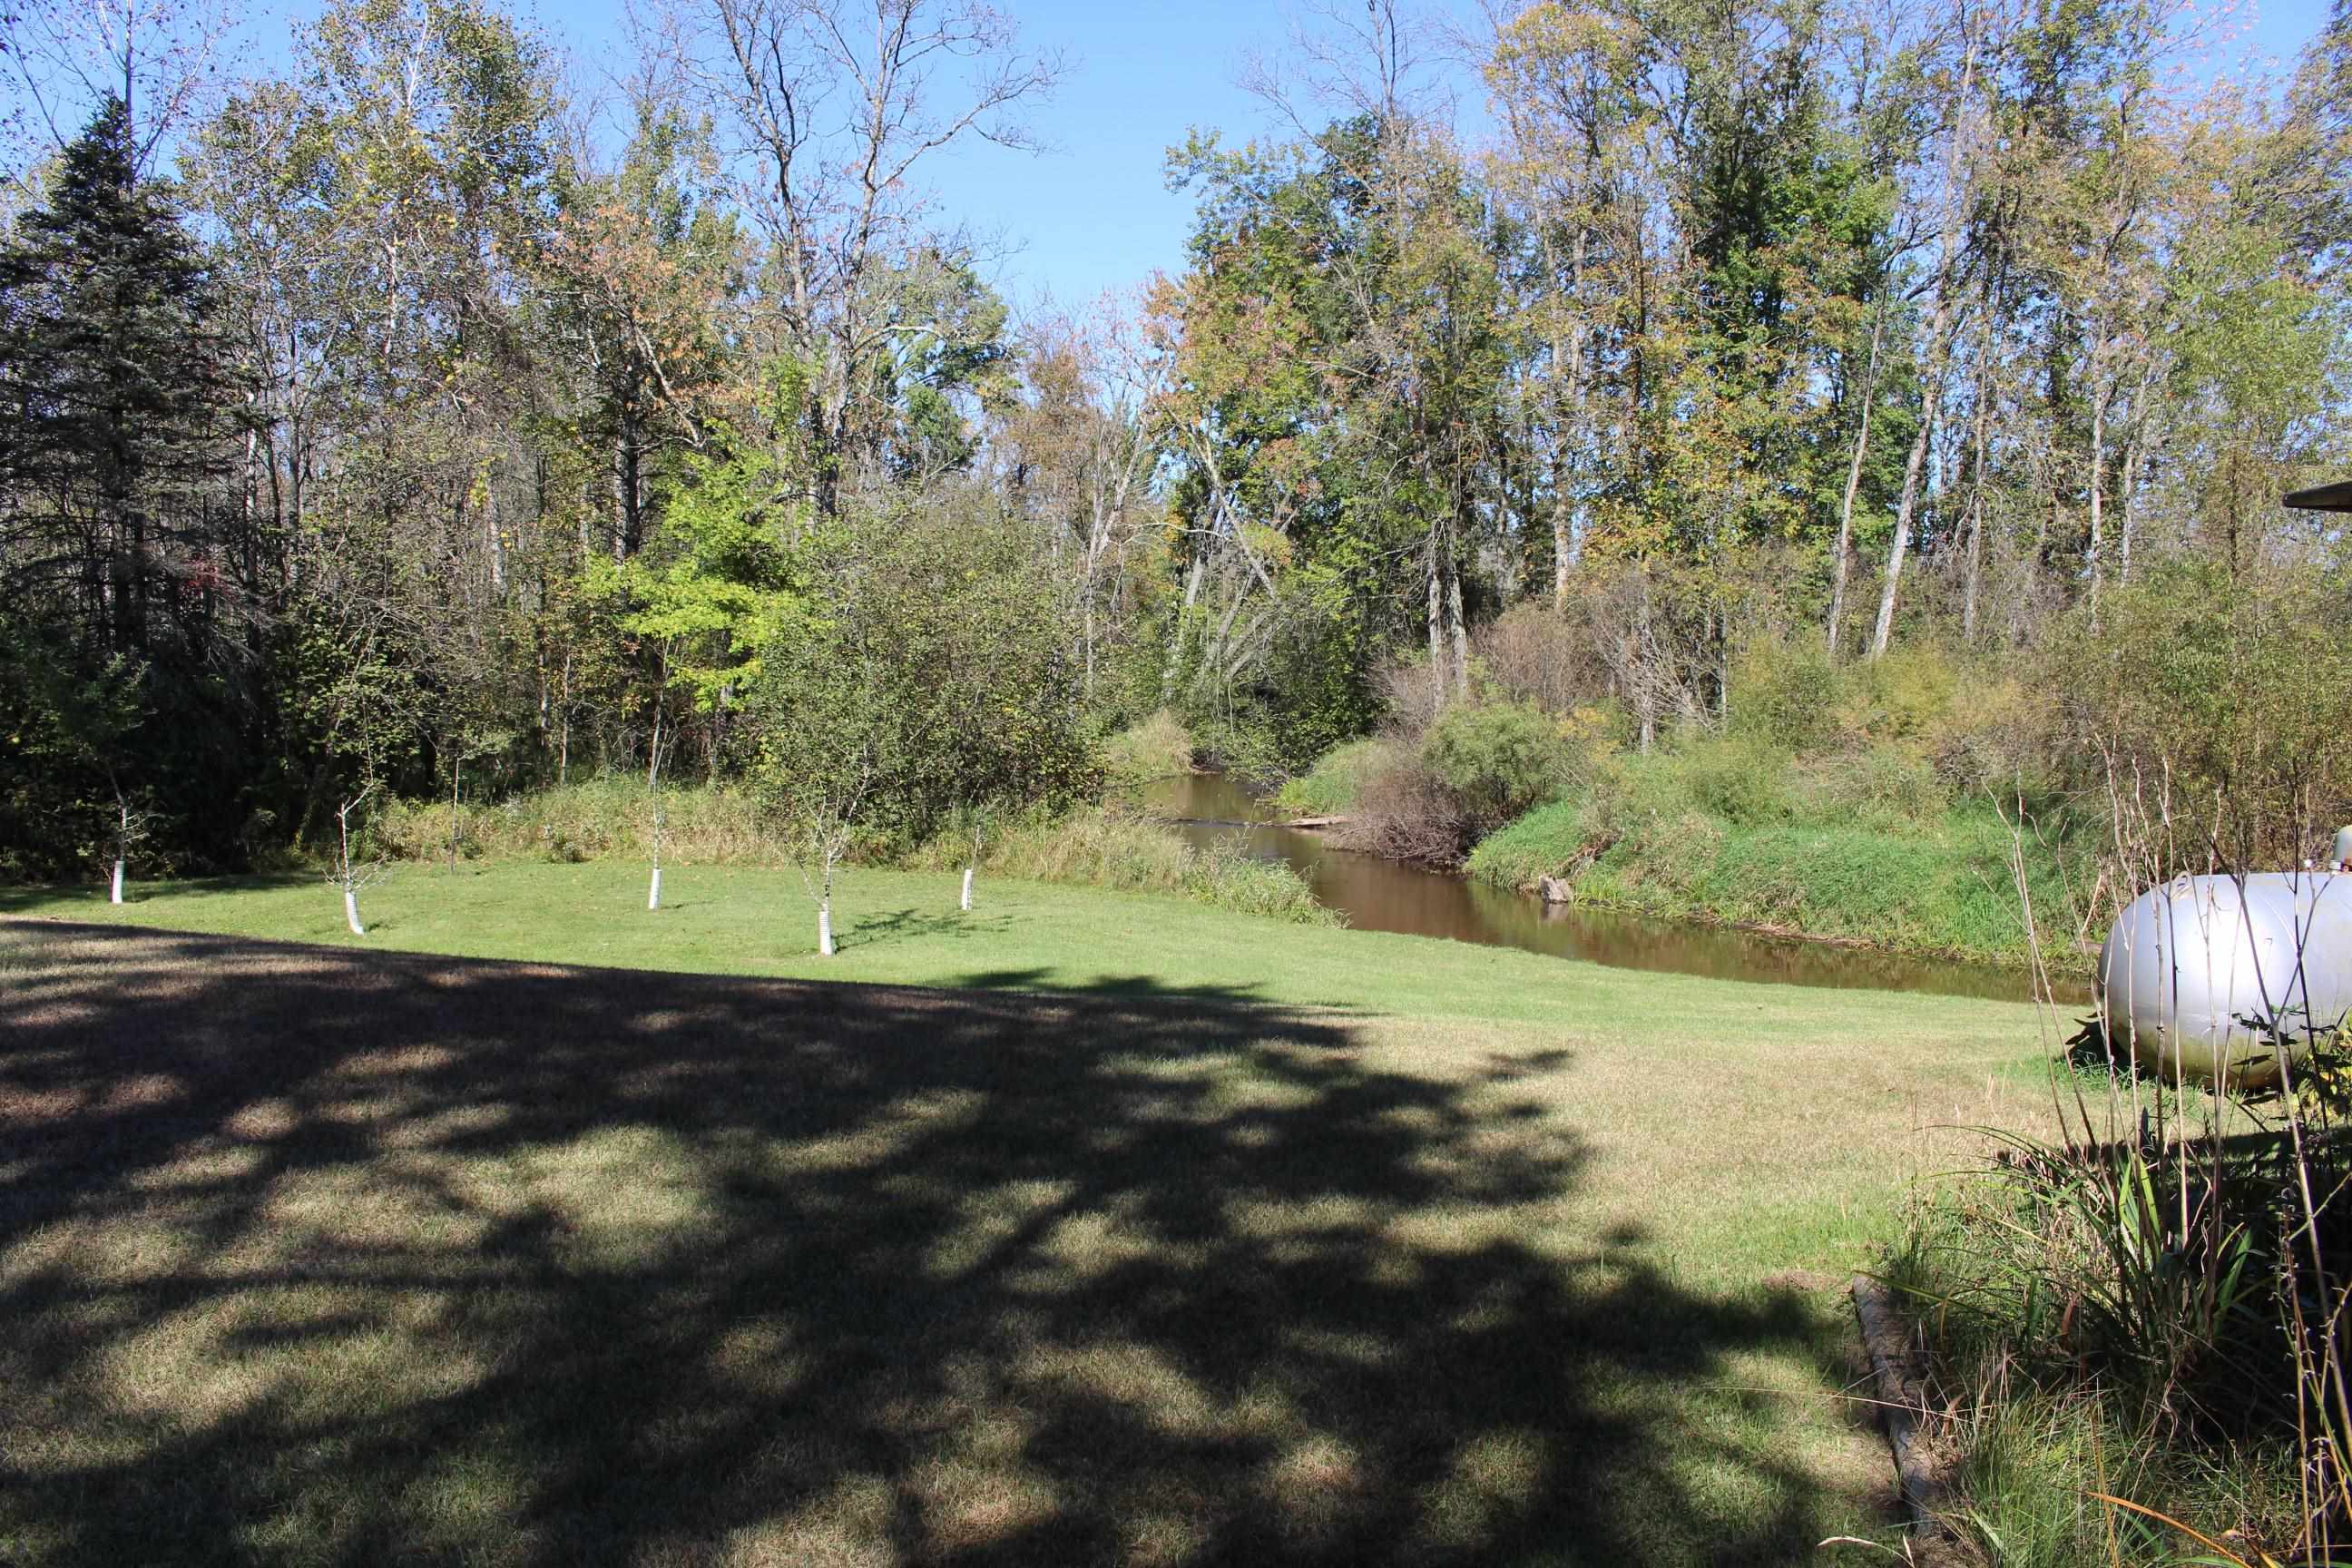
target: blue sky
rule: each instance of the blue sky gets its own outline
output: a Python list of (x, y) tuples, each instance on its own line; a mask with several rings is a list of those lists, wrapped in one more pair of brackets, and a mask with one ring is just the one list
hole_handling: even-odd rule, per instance
[[(998, 0), (1017, 17), (1028, 44), (1066, 51), (1072, 69), (1055, 96), (1029, 117), (1056, 152), (1034, 158), (985, 145), (961, 149), (930, 165), (943, 212), (983, 233), (1000, 232), (1017, 248), (998, 266), (998, 283), (1018, 307), (1049, 295), (1066, 308), (1083, 307), (1104, 290), (1133, 287), (1156, 269), (1179, 268), (1191, 212), (1190, 197), (1167, 192), (1161, 176), (1165, 152), (1195, 126), (1218, 130), (1235, 142), (1272, 128), (1266, 106), (1236, 85), (1250, 53), (1277, 54), (1291, 36), (1290, 6), (1244, 0)], [(2327, 0), (2209, 0), (2199, 10), (2211, 19), (2215, 45), (2200, 69), (2247, 68), (2283, 75), (2325, 19)], [(617, 5), (572, 6), (541, 0), (537, 20), (550, 41), (584, 59), (618, 46)], [(1475, 100), (1475, 80), (1457, 72), (1455, 89)]]
[[(1238, 142), (1271, 128), (1269, 110), (1236, 84), (1250, 55), (1279, 56), (1291, 35), (1290, 6), (1258, 0), (997, 0), (1018, 19), (1029, 46), (1063, 51), (1071, 68), (1057, 92), (1028, 117), (1054, 151), (1034, 157), (981, 143), (952, 150), (928, 165), (942, 214), (983, 236), (1001, 237), (1012, 249), (995, 267), (996, 280), (1017, 308), (1030, 308), (1049, 296), (1066, 309), (1082, 309), (1105, 290), (1132, 288), (1157, 269), (1179, 268), (1191, 210), (1190, 197), (1167, 192), (1162, 176), (1165, 152), (1196, 125)], [(2324, 21), (2328, 0), (2200, 0), (2214, 41), (2199, 70), (2247, 69), (2273, 83)], [(605, 73), (625, 47), (621, 0), (512, 0), (551, 46), (570, 59), (576, 93), (592, 101)], [(247, 69), (282, 66), (293, 18), (314, 13), (316, 0), (279, 0), (252, 12)], [(1478, 89), (1467, 71), (1455, 70), (1452, 86), (1475, 113)], [(1454, 0), (1454, 8), (1473, 15), (1472, 0)]]
[[(1082, 308), (1103, 291), (1138, 285), (1155, 269), (1177, 268), (1188, 226), (1191, 199), (1166, 191), (1161, 174), (1165, 153), (1197, 124), (1240, 141), (1267, 126), (1265, 106), (1235, 84), (1250, 50), (1273, 51), (1290, 35), (1283, 13), (1272, 5), (1238, 0), (999, 0), (1020, 24), (1024, 45), (1063, 52), (1070, 69), (1054, 96), (1026, 117), (1053, 151), (1030, 156), (979, 142), (952, 149), (927, 165), (945, 215), (983, 236), (1000, 235), (1015, 249), (997, 266), (998, 281), (1016, 305), (1028, 307), (1048, 293), (1065, 308)], [(622, 43), (617, 8), (543, 2), (534, 9), (547, 40), (573, 56), (583, 89), (596, 79), (596, 57)]]

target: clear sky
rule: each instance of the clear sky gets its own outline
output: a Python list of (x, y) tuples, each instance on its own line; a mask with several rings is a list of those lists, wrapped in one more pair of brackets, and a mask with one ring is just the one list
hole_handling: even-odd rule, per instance
[[(1033, 156), (976, 142), (953, 149), (927, 164), (943, 212), (982, 236), (1000, 236), (1014, 249), (997, 268), (999, 284), (1018, 306), (1027, 307), (1047, 293), (1067, 309), (1083, 307), (1103, 291), (1140, 284), (1155, 269), (1179, 268), (1191, 210), (1191, 198), (1168, 192), (1161, 174), (1165, 154), (1193, 126), (1217, 129), (1237, 142), (1267, 127), (1267, 110), (1236, 84), (1250, 51), (1274, 52), (1290, 34), (1283, 11), (1272, 4), (1219, 0), (998, 0), (1019, 24), (1025, 47), (1061, 51), (1069, 68), (1057, 90), (1025, 117), (1052, 151)], [(597, 57), (622, 45), (617, 4), (541, 2), (523, 5), (550, 42), (572, 56), (583, 91), (596, 79)]]

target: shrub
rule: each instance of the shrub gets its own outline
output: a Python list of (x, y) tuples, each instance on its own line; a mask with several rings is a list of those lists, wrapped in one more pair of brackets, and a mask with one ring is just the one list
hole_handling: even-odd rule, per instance
[(1960, 671), (1948, 652), (1931, 644), (1900, 644), (1880, 658), (1853, 665), (1844, 672), (1841, 727), (1851, 733), (1875, 741), (1911, 739), (1927, 734), (1949, 709), (1960, 684)]
[[(1096, 806), (1056, 818), (1029, 817), (1006, 825), (982, 841), (981, 866), (989, 874), (1066, 885), (1180, 894), (1222, 909), (1310, 924), (1339, 924), (1341, 917), (1316, 902), (1311, 889), (1285, 864), (1252, 859), (1230, 846), (1202, 852), (1169, 829), (1142, 817)], [(896, 861), (910, 868), (951, 870), (967, 864), (971, 844), (968, 826), (958, 826)]]
[(1455, 866), (1476, 837), (1452, 791), (1415, 757), (1408, 753), (1395, 755), (1389, 765), (1370, 774), (1359, 792), (1354, 814), (1331, 831), (1331, 841), (1340, 847), (1419, 864), (1448, 868)]
[(2220, 840), (2251, 861), (2287, 866), (2309, 852), (2302, 839), (2313, 822), (2342, 823), (2352, 806), (2352, 638), (2342, 581), (2304, 572), (2273, 582), (2232, 578), (2214, 564), (2168, 563), (2108, 597), (2099, 637), (2080, 621), (2061, 645), (2056, 672), (2066, 731), (2088, 742), (2075, 746), (2073, 784), (2100, 788), (2109, 763), (2147, 782), (2169, 779), (2177, 804), (2223, 802)]
[(1946, 813), (1950, 805), (1944, 784), (1927, 760), (1899, 745), (1880, 744), (1840, 759), (1822, 772), (1820, 807), (1840, 818), (1852, 818), (1874, 827), (1896, 832), (1930, 826)]
[(1987, 668), (1975, 671), (1957, 689), (1948, 711), (1922, 736), (1922, 743), (1938, 778), (1952, 791), (1972, 795), (2045, 794), (2051, 778), (2050, 758), (2057, 750), (2052, 706), (2045, 697), (2030, 691), (2011, 669)]
[(1435, 721), (1423, 739), (1420, 756), (1431, 774), (1454, 795), (1474, 837), (1559, 795), (1579, 759), (1557, 721), (1532, 704), (1503, 702), (1451, 707)]
[(1801, 753), (1822, 745), (1836, 734), (1842, 681), (1823, 644), (1809, 636), (1780, 642), (1759, 642), (1748, 647), (1732, 665), (1727, 709), (1731, 733), (1766, 746)]
[(1600, 703), (1609, 688), (1609, 672), (1593, 658), (1591, 640), (1583, 628), (1564, 616), (1549, 603), (1527, 602), (1516, 605), (1475, 634), (1473, 644), (1479, 667), (1496, 692), (1508, 700), (1528, 704), (1556, 717)]
[(1419, 649), (1390, 658), (1374, 670), (1373, 687), (1380, 699), (1389, 730), (1411, 743), (1416, 743), (1444, 708), (1432, 676), (1426, 652)]
[(1193, 744), (1192, 737), (1172, 713), (1162, 708), (1135, 725), (1109, 738), (1101, 747), (1106, 781), (1115, 786), (1134, 786), (1187, 772), (1192, 764)]
[[(486, 804), (462, 803), (458, 808), (460, 852), (467, 858), (535, 858), (572, 861), (647, 854), (651, 843), (652, 803), (638, 774), (606, 774), (583, 783)], [(664, 859), (677, 864), (781, 864), (790, 857), (751, 795), (726, 787), (698, 784), (663, 788)], [(446, 857), (450, 837), (450, 805), (446, 798), (417, 802), (390, 801), (372, 823), (373, 844), (391, 858), (426, 861)]]
[(1260, 721), (1264, 715), (1242, 713), (1231, 720), (1217, 718), (1200, 722), (1195, 728), (1196, 753), (1212, 769), (1230, 774), (1262, 791), (1277, 784), (1288, 775), (1292, 767), (1276, 730)]
[(1286, 864), (1250, 856), (1239, 845), (1221, 844), (1205, 853), (1194, 851), (1183, 885), (1187, 893), (1197, 900), (1232, 912), (1262, 916), (1296, 923), (1339, 925), (1343, 917), (1318, 902), (1309, 886)]
[(1341, 744), (1318, 761), (1311, 771), (1285, 782), (1275, 799), (1279, 808), (1294, 816), (1337, 816), (1353, 811), (1369, 779), (1393, 765), (1405, 754), (1400, 742), (1372, 736)]
[(1676, 758), (1692, 803), (1733, 825), (1748, 826), (1781, 820), (1791, 815), (1789, 755), (1776, 748), (1743, 740), (1697, 742)]

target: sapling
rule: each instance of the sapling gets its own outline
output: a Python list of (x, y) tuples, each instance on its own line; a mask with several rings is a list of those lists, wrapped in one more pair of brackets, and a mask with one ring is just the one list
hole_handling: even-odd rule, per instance
[(662, 877), (662, 841), (666, 820), (665, 808), (659, 787), (659, 776), (664, 740), (663, 728), (663, 706), (657, 695), (654, 708), (654, 723), (649, 751), (647, 787), (651, 806), (650, 858), (651, 872), (647, 908), (649, 911), (659, 910)]
[(125, 902), (125, 887), (128, 858), (133, 848), (148, 836), (148, 813), (132, 809), (110, 767), (108, 776), (117, 806), (115, 853), (112, 863), (109, 903), (119, 906)]
[(385, 868), (381, 858), (362, 871), (353, 860), (352, 847), (352, 817), (377, 785), (371, 780), (358, 794), (338, 805), (336, 813), (339, 829), (338, 854), (331, 879), (341, 889), (348, 928), (354, 936), (367, 935), (359, 912), (358, 894), (381, 878)]
[(971, 815), (971, 847), (961, 879), (960, 910), (970, 913), (973, 904), (973, 884), (978, 861), (982, 854), (988, 820), (985, 811), (975, 809)]
[(817, 906), (819, 953), (830, 957), (837, 953), (831, 920), (831, 896), (835, 869), (848, 850), (860, 809), (878, 771), (870, 752), (856, 758), (841, 775), (804, 790), (801, 805), (802, 837), (809, 851), (797, 864), (809, 897)]

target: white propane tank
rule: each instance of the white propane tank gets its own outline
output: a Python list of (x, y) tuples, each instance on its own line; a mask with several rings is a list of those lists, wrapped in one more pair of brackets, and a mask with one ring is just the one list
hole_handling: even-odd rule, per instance
[(2276, 1040), (2297, 1060), (2343, 1022), (2352, 1004), (2352, 875), (2303, 872), (2179, 877), (2144, 893), (2120, 914), (2099, 955), (2098, 982), (2111, 1038), (2151, 1071), (2247, 1088), (2274, 1082), (2280, 1070)]

